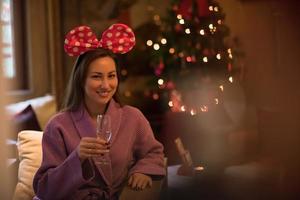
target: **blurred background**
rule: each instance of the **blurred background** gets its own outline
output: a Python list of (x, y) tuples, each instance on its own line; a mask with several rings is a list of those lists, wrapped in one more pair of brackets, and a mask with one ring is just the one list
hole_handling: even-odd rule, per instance
[[(182, 161), (174, 142), (177, 137), (181, 138), (185, 148), (190, 152), (194, 166), (203, 166), (206, 182), (194, 181), (193, 185), (178, 191), (189, 193), (191, 188), (205, 188), (206, 193), (201, 193), (197, 197), (204, 199), (298, 199), (300, 190), (300, 161), (299, 157), (300, 133), (300, 89), (300, 68), (299, 64), (300, 52), (300, 24), (299, 19), (300, 3), (295, 0), (164, 0), (30, 0), (26, 1), (12, 0), (1, 0), (1, 100), (1, 113), (7, 113), (1, 116), (1, 161), (0, 171), (5, 178), (1, 180), (1, 195), (8, 199), (15, 187), (14, 180), (18, 176), (7, 170), (8, 160), (17, 156), (17, 152), (11, 147), (17, 139), (17, 133), (23, 129), (42, 130), (48, 118), (38, 118), (43, 111), (36, 109), (41, 100), (54, 100), (55, 110), (59, 111), (64, 95), (67, 82), (75, 59), (66, 55), (63, 50), (64, 36), (74, 27), (80, 25), (90, 26), (100, 38), (102, 32), (113, 23), (124, 23), (132, 27), (136, 36), (136, 46), (130, 53), (120, 56), (121, 63), (120, 92), (123, 102), (138, 107), (145, 115), (153, 128), (155, 136), (164, 146), (169, 167), (180, 165)], [(179, 178), (169, 183), (169, 199), (180, 198), (174, 189), (178, 187)], [(20, 120), (20, 113), (28, 112), (28, 107), (24, 108), (25, 103), (33, 107), (30, 116), (37, 115), (38, 119), (33, 124), (32, 117)]]

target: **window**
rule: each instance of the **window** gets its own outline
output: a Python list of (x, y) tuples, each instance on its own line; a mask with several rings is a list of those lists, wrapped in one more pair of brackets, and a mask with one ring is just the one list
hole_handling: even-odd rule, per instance
[(3, 65), (2, 65), (5, 78), (8, 80), (11, 90), (20, 90), (27, 89), (27, 72), (24, 52), (26, 52), (24, 48), (25, 46), (25, 35), (26, 31), (24, 29), (24, 18), (23, 5), (23, 1), (15, 0), (1, 0), (1, 15), (2, 33), (1, 44), (2, 42)]

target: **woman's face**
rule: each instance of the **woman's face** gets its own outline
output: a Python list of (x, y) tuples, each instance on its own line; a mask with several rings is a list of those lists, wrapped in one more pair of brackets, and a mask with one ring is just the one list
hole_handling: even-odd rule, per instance
[(117, 90), (118, 82), (116, 67), (115, 62), (112, 58), (107, 56), (107, 57), (98, 58), (90, 63), (88, 69), (85, 83), (84, 88), (85, 97), (84, 97), (86, 105), (91, 109), (95, 111), (103, 111), (106, 105), (111, 99)]

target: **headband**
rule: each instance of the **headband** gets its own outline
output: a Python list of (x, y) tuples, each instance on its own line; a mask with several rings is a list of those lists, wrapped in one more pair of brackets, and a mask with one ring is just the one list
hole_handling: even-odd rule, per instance
[(113, 53), (117, 53), (124, 54), (128, 52), (132, 49), (135, 44), (135, 36), (131, 28), (124, 24), (113, 24), (106, 30), (102, 34), (100, 41), (98, 40), (96, 36), (92, 31), (90, 27), (86, 26), (82, 26), (76, 27), (69, 32), (66, 36), (64, 43), (64, 49), (66, 53), (70, 56), (78, 56), (90, 50), (93, 50), (99, 48), (110, 49)]

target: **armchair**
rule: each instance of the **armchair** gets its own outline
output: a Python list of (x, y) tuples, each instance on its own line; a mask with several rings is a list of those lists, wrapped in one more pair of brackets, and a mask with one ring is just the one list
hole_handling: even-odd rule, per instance
[[(40, 165), (42, 157), (41, 141), (43, 132), (41, 131), (24, 130), (26, 131), (21, 131), (18, 135), (18, 149), (19, 159), (15, 163), (16, 166), (13, 168), (18, 168), (18, 179), (13, 197), (14, 200), (28, 200), (33, 198), (34, 194), (32, 186), (33, 177)], [(130, 187), (125, 187), (121, 193), (120, 200), (135, 200), (141, 199), (145, 200), (149, 199), (153, 200), (161, 198), (162, 190), (164, 186), (166, 178), (160, 180), (154, 180), (151, 188), (146, 189), (142, 191), (135, 191), (129, 188)]]

